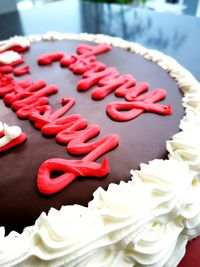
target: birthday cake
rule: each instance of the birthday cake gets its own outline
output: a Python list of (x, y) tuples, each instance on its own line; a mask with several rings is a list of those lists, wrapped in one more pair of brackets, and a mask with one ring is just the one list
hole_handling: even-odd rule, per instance
[(191, 74), (171, 58), (157, 51), (147, 49), (137, 44), (102, 35), (49, 33), (42, 36), (34, 35), (23, 38), (13, 38), (0, 44), (0, 130), (0, 214), (1, 235), (0, 266), (45, 266), (140, 266), (177, 266), (184, 255), (187, 242), (199, 235), (200, 220), (199, 149), (198, 138), (200, 130), (199, 123), (199, 95), (200, 85)]

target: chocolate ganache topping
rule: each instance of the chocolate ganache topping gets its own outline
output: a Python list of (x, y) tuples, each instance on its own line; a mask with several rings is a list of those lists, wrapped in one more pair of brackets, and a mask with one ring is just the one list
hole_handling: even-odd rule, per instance
[[(5, 226), (7, 231), (14, 230), (21, 231), (25, 227), (33, 224), (42, 211), (48, 212), (51, 207), (59, 209), (62, 205), (79, 204), (86, 206), (93, 197), (93, 192), (99, 187), (107, 188), (110, 183), (118, 183), (122, 180), (126, 181), (130, 180), (130, 170), (139, 168), (140, 163), (147, 163), (155, 158), (162, 159), (167, 158), (166, 141), (179, 131), (179, 123), (184, 114), (184, 110), (181, 104), (182, 95), (177, 86), (176, 82), (157, 64), (147, 60), (140, 56), (120, 48), (114, 48), (97, 56), (97, 60), (109, 67), (115, 67), (121, 75), (130, 74), (136, 79), (137, 83), (148, 82), (150, 92), (158, 88), (166, 89), (167, 95), (159, 104), (172, 105), (173, 115), (165, 116), (150, 112), (144, 112), (133, 120), (122, 122), (112, 120), (106, 113), (106, 107), (110, 102), (123, 100), (111, 93), (101, 100), (95, 100), (91, 98), (91, 93), (95, 87), (83, 92), (77, 90), (77, 84), (82, 79), (81, 75), (75, 74), (67, 68), (61, 67), (57, 61), (49, 65), (42, 66), (37, 63), (37, 58), (44, 54), (60, 51), (70, 55), (76, 53), (77, 45), (84, 44), (95, 45), (89, 42), (75, 41), (62, 41), (42, 42), (32, 43), (30, 49), (24, 53), (25, 61), (24, 65), (30, 66), (30, 73), (17, 79), (23, 80), (30, 75), (32, 81), (45, 80), (47, 84), (55, 84), (58, 88), (57, 92), (49, 96), (49, 102), (54, 111), (61, 108), (61, 98), (74, 98), (76, 102), (66, 115), (80, 114), (91, 124), (98, 124), (100, 128), (100, 134), (88, 142), (97, 140), (108, 134), (116, 134), (119, 138), (119, 145), (107, 153), (110, 173), (103, 177), (78, 177), (61, 191), (50, 195), (46, 195), (39, 192), (36, 181), (39, 169), (42, 163), (49, 159), (58, 158), (75, 160), (82, 159), (84, 155), (75, 156), (67, 152), (66, 145), (58, 143), (53, 136), (45, 136), (27, 119), (19, 119), (13, 110), (0, 101), (0, 121), (13, 125), (20, 126), (27, 137), (27, 141), (22, 144), (0, 154), (0, 225)], [(95, 161), (102, 163), (105, 154)], [(61, 173), (53, 173), (54, 179)]]

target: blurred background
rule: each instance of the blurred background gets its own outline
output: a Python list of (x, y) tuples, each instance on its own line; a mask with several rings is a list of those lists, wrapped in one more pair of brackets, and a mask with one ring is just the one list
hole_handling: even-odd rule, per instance
[(200, 0), (94, 0), (12, 0), (0, 0), (0, 40), (4, 40), (15, 35), (43, 34), (49, 31), (76, 33), (85, 32), (95, 34), (103, 34), (120, 37), (126, 40), (136, 42), (148, 48), (159, 50), (177, 60), (188, 69), (200, 80), (200, 67), (199, 69), (200, 55), (199, 51), (200, 43)]
[[(93, 2), (97, 2), (97, 3), (101, 2), (108, 3), (116, 3), (133, 5), (138, 6), (145, 8), (154, 10), (160, 12), (168, 12), (178, 14), (186, 14), (195, 16), (200, 17), (200, 0), (90, 0)], [(48, 3), (52, 2), (65, 1), (63, 0), (0, 0), (0, 14), (13, 11), (18, 10), (30, 9), (34, 7), (40, 7)], [(71, 2), (73, 5), (73, 0)]]

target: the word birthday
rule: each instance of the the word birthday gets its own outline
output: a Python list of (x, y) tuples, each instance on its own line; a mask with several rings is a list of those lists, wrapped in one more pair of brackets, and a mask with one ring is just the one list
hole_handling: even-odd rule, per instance
[(107, 113), (112, 120), (123, 121), (127, 121), (133, 119), (141, 114), (145, 111), (155, 112), (164, 115), (168, 115), (172, 114), (172, 109), (170, 105), (166, 106), (167, 105), (158, 104), (157, 102), (165, 98), (167, 93), (166, 90), (159, 88), (149, 92), (145, 93), (149, 88), (148, 83), (144, 82), (136, 84), (136, 80), (131, 74), (120, 75), (116, 68), (112, 67), (106, 67), (106, 65), (96, 60), (96, 55), (109, 51), (112, 47), (107, 44), (100, 44), (96, 46), (84, 45), (82, 44), (77, 47), (77, 54), (70, 56), (62, 52), (57, 52), (45, 54), (39, 57), (37, 60), (40, 65), (48, 65), (55, 61), (59, 61), (62, 67), (67, 67), (76, 74), (82, 74), (82, 80), (77, 83), (77, 90), (82, 91), (87, 91), (95, 85), (98, 86), (92, 91), (91, 95), (92, 99), (98, 100), (103, 99), (110, 93), (115, 92), (116, 97), (124, 97), (126, 101), (121, 102), (119, 101), (109, 103), (106, 109)]

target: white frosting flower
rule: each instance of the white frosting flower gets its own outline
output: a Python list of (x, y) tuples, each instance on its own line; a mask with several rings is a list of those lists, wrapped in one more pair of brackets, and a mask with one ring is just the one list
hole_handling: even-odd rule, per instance
[[(150, 194), (148, 200), (150, 204), (150, 207), (154, 215), (155, 216), (159, 216), (161, 221), (172, 220), (180, 213), (183, 197), (187, 189), (191, 185), (192, 177), (189, 171), (187, 164), (179, 162), (175, 160), (154, 160), (149, 163), (149, 165), (141, 164), (141, 170), (133, 172), (133, 180), (138, 176), (143, 182), (145, 187), (147, 187)], [(181, 182), (181, 187), (179, 186)]]
[(199, 140), (200, 132), (200, 127), (197, 126), (178, 133), (173, 136), (173, 139), (167, 142), (167, 150), (170, 152), (169, 157), (172, 158), (176, 159), (180, 161), (185, 162), (189, 165), (191, 169), (197, 172), (197, 173), (200, 172), (200, 144)]
[[(189, 108), (187, 109), (192, 110), (197, 113), (198, 112), (199, 114), (200, 110), (200, 91), (198, 92), (199, 93), (195, 93), (187, 94), (187, 96), (183, 98), (183, 103), (184, 107)], [(200, 87), (199, 89), (200, 90)]]
[(184, 131), (188, 129), (190, 129), (194, 127), (196, 128), (196, 127), (200, 128), (200, 112), (189, 109), (186, 110), (186, 114), (183, 118), (180, 123), (180, 129), (182, 129)]

